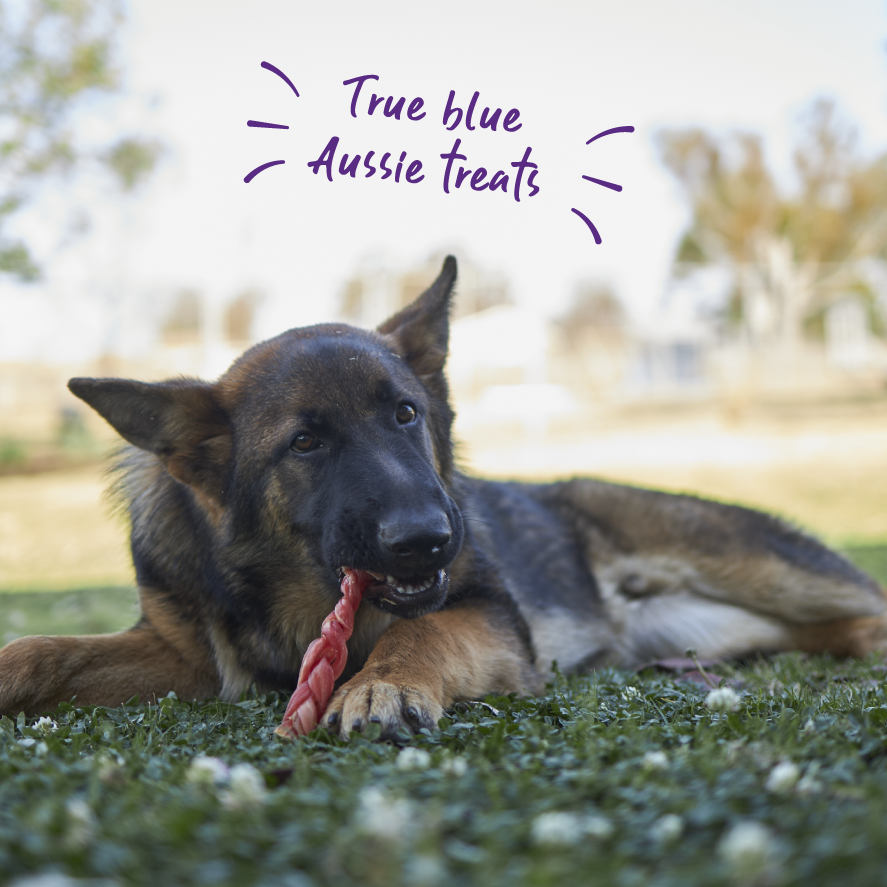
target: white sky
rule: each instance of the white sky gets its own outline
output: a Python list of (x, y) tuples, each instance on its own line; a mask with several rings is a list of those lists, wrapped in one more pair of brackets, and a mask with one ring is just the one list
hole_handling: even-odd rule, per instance
[[(159, 138), (170, 147), (161, 170), (136, 198), (123, 202), (106, 187), (79, 184), (78, 199), (88, 204), (94, 229), (54, 257), (53, 280), (87, 280), (103, 293), (168, 284), (197, 286), (221, 301), (254, 284), (270, 295), (261, 333), (331, 318), (343, 282), (363, 260), (375, 258), (401, 270), (444, 248), (506, 276), (519, 300), (553, 313), (564, 305), (577, 278), (608, 279), (640, 317), (661, 298), (686, 210), (654, 150), (653, 135), (662, 126), (741, 128), (762, 132), (774, 167), (789, 175), (792, 127), (799, 111), (817, 95), (832, 95), (859, 132), (867, 152), (887, 150), (887, 4), (878, 0), (624, 0), (620, 2), (347, 2), (324, 4), (299, 0), (132, 0), (122, 54), (127, 93), (82, 121), (97, 138), (130, 130)], [(470, 168), (506, 169), (531, 145), (540, 193), (519, 203), (499, 192), (442, 191), (443, 153), (458, 136)], [(340, 136), (339, 153), (391, 152), (421, 158), (426, 179), (418, 184), (336, 176), (333, 184), (307, 169), (333, 135)], [(481, 107), (519, 108), (522, 127), (517, 133), (445, 131), (440, 119), (450, 89), (463, 109), (477, 89)], [(381, 78), (364, 86), (363, 107), (370, 93), (424, 98), (427, 116), (419, 122), (350, 115), (348, 78), (371, 73)], [(66, 199), (64, 193), (49, 195), (20, 225), (38, 241)], [(613, 135), (586, 146), (586, 140), (603, 129), (633, 124), (636, 133)], [(571, 207), (579, 208), (594, 222), (604, 241), (598, 247)], [(301, 93), (298, 99), (279, 78), (259, 66), (266, 60), (287, 74)], [(262, 162), (286, 160), (244, 185), (243, 176)], [(624, 185), (619, 194), (586, 182), (583, 173)], [(287, 124), (288, 131), (247, 128), (247, 118)]]

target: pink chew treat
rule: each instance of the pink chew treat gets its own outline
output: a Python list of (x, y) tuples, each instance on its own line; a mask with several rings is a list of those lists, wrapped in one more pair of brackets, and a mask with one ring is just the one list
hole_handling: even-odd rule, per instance
[(347, 659), (346, 643), (353, 631), (355, 613), (361, 602), (364, 591), (374, 578), (364, 571), (345, 568), (341, 584), (342, 597), (321, 625), (321, 636), (309, 645), (302, 660), (297, 686), (288, 704), (282, 721), (275, 731), (278, 735), (290, 738), (308, 733), (315, 728), (323, 716), (334, 688), (335, 681), (343, 672)]

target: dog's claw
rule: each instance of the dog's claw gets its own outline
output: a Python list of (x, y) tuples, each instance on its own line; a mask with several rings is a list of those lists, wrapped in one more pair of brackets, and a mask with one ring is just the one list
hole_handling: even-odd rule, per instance
[(443, 712), (442, 707), (425, 694), (415, 688), (399, 686), (385, 681), (374, 681), (371, 676), (360, 673), (343, 686), (332, 698), (324, 723), (343, 738), (347, 738), (352, 732), (360, 733), (366, 737), (401, 742), (424, 728), (433, 729)]

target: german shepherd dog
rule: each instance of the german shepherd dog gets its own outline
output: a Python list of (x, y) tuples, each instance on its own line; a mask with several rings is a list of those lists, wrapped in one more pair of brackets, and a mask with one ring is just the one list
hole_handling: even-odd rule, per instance
[(153, 384), (117, 379), (72, 378), (69, 389), (98, 411), (130, 444), (118, 467), (118, 492), (128, 506), (142, 616), (128, 631), (101, 636), (21, 638), (0, 650), (0, 713), (41, 712), (73, 698), (80, 704), (119, 705), (137, 694), (144, 702), (174, 691), (181, 699), (236, 698), (251, 685), (292, 692), (304, 651), (339, 598), (341, 570), (352, 566), (374, 574), (355, 622), (347, 666), (323, 722), (343, 736), (377, 721), (385, 738), (432, 726), (453, 702), (496, 692), (539, 692), (553, 659), (564, 672), (581, 672), (606, 664), (628, 667), (695, 648), (702, 657), (723, 657), (791, 649), (858, 655), (887, 647), (887, 595), (875, 582), (821, 543), (773, 517), (746, 508), (584, 479), (541, 485), (489, 482), (464, 476), (454, 466), (445, 364), (456, 261), (448, 257), (438, 278), (420, 298), (371, 332), (336, 323), (295, 329), (251, 348), (215, 384), (183, 378)]

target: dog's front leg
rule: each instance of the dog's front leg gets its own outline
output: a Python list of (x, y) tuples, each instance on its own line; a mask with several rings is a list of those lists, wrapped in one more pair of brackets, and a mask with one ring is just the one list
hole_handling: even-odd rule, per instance
[(344, 736), (371, 723), (381, 724), (381, 738), (394, 738), (403, 728), (415, 732), (424, 727), (434, 728), (445, 709), (458, 700), (477, 698), (492, 692), (539, 691), (541, 683), (531, 660), (532, 654), (495, 605), (484, 601), (467, 601), (451, 608), (414, 619), (399, 619), (392, 623), (381, 636), (363, 669), (334, 694), (322, 723)]

